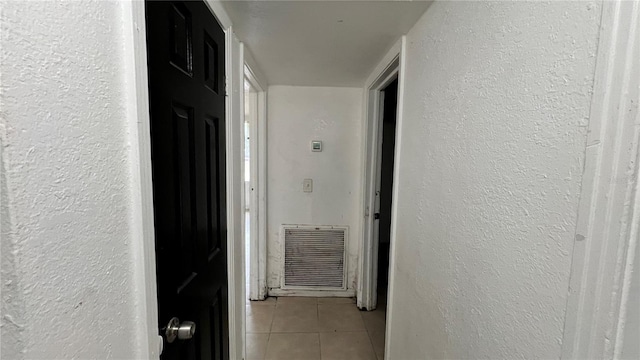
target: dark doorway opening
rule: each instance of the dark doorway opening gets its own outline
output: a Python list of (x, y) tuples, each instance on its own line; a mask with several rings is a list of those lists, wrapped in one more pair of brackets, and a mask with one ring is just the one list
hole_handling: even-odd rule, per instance
[(378, 250), (378, 272), (377, 277), (378, 307), (386, 307), (386, 298), (388, 283), (390, 243), (391, 219), (393, 179), (394, 160), (395, 154), (397, 100), (398, 90), (398, 81), (396, 78), (385, 88), (381, 91), (383, 94), (383, 107), (381, 157), (380, 176), (380, 200)]

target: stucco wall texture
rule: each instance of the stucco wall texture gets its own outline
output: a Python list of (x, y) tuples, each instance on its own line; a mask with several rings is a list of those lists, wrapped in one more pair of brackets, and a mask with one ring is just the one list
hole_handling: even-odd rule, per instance
[[(347, 266), (348, 270), (347, 285), (349, 289), (355, 290), (358, 245), (361, 237), (359, 211), (361, 200), (360, 151), (361, 147), (362, 107), (362, 89), (354, 88), (280, 86), (270, 86), (268, 97), (268, 159), (267, 163), (268, 185), (268, 241), (267, 284), (269, 288), (280, 288), (282, 276), (283, 261), (281, 224), (331, 225), (347, 225), (349, 229)], [(305, 178), (313, 178), (313, 193), (303, 193), (302, 183)], [(323, 152), (311, 152), (311, 140), (323, 140)]]
[(435, 2), (407, 35), (403, 109), (398, 163), (399, 173), (396, 222), (395, 272), (391, 298), (388, 359), (447, 358), (556, 358), (560, 356), (581, 180), (598, 38), (600, 3), (590, 2), (450, 2)]
[(2, 359), (33, 358), (131, 358), (137, 356), (138, 314), (134, 299), (135, 291), (131, 232), (131, 183), (124, 70), (125, 64), (122, 8), (118, 2), (33, 2), (3, 1), (0, 7), (0, 91), (0, 132), (2, 143), (2, 205), (1, 209), (2, 277)]

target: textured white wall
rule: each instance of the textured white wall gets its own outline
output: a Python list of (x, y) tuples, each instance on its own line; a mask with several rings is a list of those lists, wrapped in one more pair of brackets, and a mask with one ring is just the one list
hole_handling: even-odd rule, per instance
[[(270, 86), (268, 100), (268, 161), (267, 165), (268, 183), (268, 241), (267, 285), (271, 288), (279, 288), (281, 283), (282, 263), (282, 246), (280, 230), (281, 224), (348, 225), (349, 229), (348, 288), (355, 289), (355, 274), (357, 262), (358, 245), (360, 241), (360, 219), (359, 215), (361, 186), (360, 166), (362, 89), (345, 88), (281, 86)], [(303, 193), (302, 183), (305, 178), (313, 178), (313, 193)], [(310, 152), (311, 140), (323, 140), (323, 152)]]
[(1, 173), (2, 299), (2, 356), (7, 359), (32, 358), (129, 358), (139, 356), (146, 334), (138, 333), (141, 310), (136, 308), (135, 266), (133, 262), (132, 237), (131, 164), (128, 126), (136, 123), (128, 118), (125, 68), (124, 9), (118, 2), (25, 2), (3, 1), (0, 12), (1, 135), (2, 143)]
[(389, 359), (444, 358), (556, 358), (560, 355), (585, 145), (587, 123), (592, 90), (600, 6), (591, 2), (435, 2), (408, 34), (401, 133), (395, 243), (395, 269), (391, 299)]

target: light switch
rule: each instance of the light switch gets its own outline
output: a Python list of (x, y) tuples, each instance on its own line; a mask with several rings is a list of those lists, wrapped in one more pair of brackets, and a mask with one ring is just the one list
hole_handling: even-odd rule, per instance
[(311, 179), (304, 179), (303, 182), (303, 191), (307, 193), (311, 193), (313, 190), (313, 180)]

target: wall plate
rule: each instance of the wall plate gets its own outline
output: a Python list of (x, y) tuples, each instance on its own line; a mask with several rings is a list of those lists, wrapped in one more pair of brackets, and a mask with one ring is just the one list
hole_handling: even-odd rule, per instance
[(322, 141), (319, 141), (315, 140), (311, 142), (311, 148), (313, 152), (321, 152), (322, 150)]

